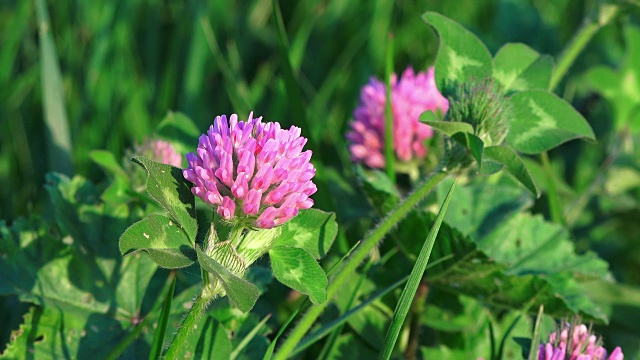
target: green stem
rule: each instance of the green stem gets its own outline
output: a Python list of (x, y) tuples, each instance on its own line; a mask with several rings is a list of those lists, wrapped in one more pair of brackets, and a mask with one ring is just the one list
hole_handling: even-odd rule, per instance
[(148, 316), (140, 322), (134, 326), (132, 330), (126, 335), (124, 339), (115, 346), (104, 358), (106, 360), (114, 360), (118, 359), (135, 340), (138, 339), (144, 328), (149, 325), (149, 324), (153, 318), (152, 316)]
[(40, 58), (43, 112), (43, 118), (46, 131), (45, 145), (47, 150), (46, 155), (48, 166), (47, 171), (56, 171), (70, 176), (73, 175), (72, 143), (67, 113), (65, 108), (64, 89), (59, 61), (49, 19), (49, 15), (46, 0), (34, 0), (37, 20), (39, 27), (39, 48)]
[(565, 49), (559, 56), (555, 69), (552, 74), (549, 86), (549, 91), (554, 91), (571, 66), (587, 44), (602, 26), (602, 25), (587, 17), (581, 27)]
[(275, 355), (274, 359), (284, 359), (288, 357), (305, 334), (316, 321), (319, 316), (329, 304), (336, 293), (344, 284), (349, 277), (353, 276), (358, 266), (365, 260), (369, 253), (399, 221), (403, 218), (446, 176), (445, 172), (438, 170), (430, 176), (412, 193), (383, 219), (369, 234), (354, 251), (350, 258), (345, 261), (341, 267), (336, 270), (336, 273), (327, 289), (327, 300), (319, 305), (310, 307)]
[(211, 298), (202, 296), (202, 294), (199, 294), (188, 312), (182, 322), (166, 353), (165, 353), (164, 358), (169, 359), (177, 359), (179, 354), (183, 351), (189, 337), (196, 329), (203, 316)]
[[(559, 56), (555, 69), (552, 74), (549, 86), (549, 91), (554, 91), (575, 61), (578, 56), (590, 41), (601, 28), (613, 20), (620, 12), (620, 8), (615, 5), (601, 4), (597, 10), (595, 16), (587, 17), (578, 31), (567, 46)], [(547, 180), (550, 211), (553, 221), (560, 224), (565, 224), (552, 175), (547, 152), (542, 152), (541, 157), (542, 163)]]
[(600, 29), (615, 19), (619, 14), (623, 12), (620, 5), (603, 3), (599, 4), (592, 16), (586, 17), (582, 25), (567, 46), (559, 56), (554, 72), (552, 74), (549, 86), (549, 91), (554, 91), (576, 59), (589, 42)]
[[(124, 339), (113, 348), (111, 350), (104, 358), (106, 360), (114, 360), (120, 358), (130, 345), (134, 341), (139, 337), (143, 329), (148, 326), (151, 321), (156, 319), (157, 315), (156, 314), (160, 309), (163, 303), (162, 298), (159, 298), (154, 305), (152, 310), (139, 322), (134, 326)], [(175, 273), (172, 272), (168, 277), (161, 293), (167, 293), (175, 278)]]
[[(606, 176), (620, 154), (621, 152), (620, 144), (625, 143), (625, 138), (628, 134), (628, 127), (616, 136), (615, 145), (598, 169), (594, 178), (588, 188), (576, 199), (567, 207), (564, 218), (567, 225), (571, 227), (587, 205), (592, 197), (602, 186), (606, 180)], [(616, 138), (621, 135), (620, 139)]]
[(546, 151), (540, 154), (540, 158), (542, 163), (544, 173), (547, 180), (547, 189), (550, 213), (553, 221), (558, 224), (563, 224), (565, 223), (556, 187), (548, 155)]
[(394, 132), (393, 125), (393, 119), (391, 79), (393, 71), (393, 36), (389, 33), (385, 67), (386, 91), (385, 116), (385, 167), (387, 175), (394, 184), (396, 180), (395, 171), (395, 165), (394, 140), (393, 136)]
[(239, 248), (241, 244), (241, 242), (244, 238), (242, 236), (245, 227), (241, 225), (235, 225), (232, 229), (229, 236), (228, 240), (230, 240), (233, 245), (237, 248)]

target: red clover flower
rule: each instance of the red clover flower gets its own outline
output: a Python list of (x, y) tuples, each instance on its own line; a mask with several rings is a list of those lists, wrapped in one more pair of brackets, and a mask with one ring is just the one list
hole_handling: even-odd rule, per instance
[(239, 121), (236, 114), (231, 115), (228, 122), (226, 115), (217, 116), (206, 134), (201, 135), (196, 153), (187, 153), (188, 167), (183, 172), (184, 177), (195, 185), (191, 189), (194, 194), (213, 207), (221, 217), (228, 221), (243, 219), (249, 226), (268, 229), (281, 224), (296, 216), (299, 210), (310, 208), (314, 201), (309, 197), (317, 191), (316, 185), (311, 181), (315, 174), (315, 169), (310, 160), (312, 154), (311, 150), (301, 151), (308, 140), (301, 136), (301, 129), (293, 125), (289, 130), (281, 129), (278, 122), (261, 123), (262, 117), (254, 118), (251, 112), (247, 121)]
[(623, 360), (624, 356), (620, 347), (616, 347), (611, 354), (607, 358), (607, 351), (601, 346), (602, 340), (590, 333), (588, 328), (583, 324), (567, 324), (562, 328), (555, 332), (551, 333), (550, 338), (548, 343), (540, 345), (538, 360), (545, 360)]
[[(427, 152), (424, 141), (433, 136), (433, 129), (427, 125), (419, 122), (418, 118), (421, 113), (427, 110), (446, 112), (449, 105), (447, 99), (441, 95), (436, 86), (433, 67), (429, 68), (428, 72), (418, 72), (416, 75), (410, 66), (404, 72), (398, 82), (397, 77), (394, 73), (390, 80), (394, 136), (393, 140), (397, 158), (401, 161), (408, 162), (415, 158), (423, 158)], [(385, 164), (384, 152), (386, 87), (384, 83), (372, 77), (368, 85), (362, 87), (359, 106), (354, 112), (354, 120), (351, 124), (351, 129), (346, 136), (350, 143), (349, 147), (353, 161), (363, 163), (372, 168), (383, 168)]]

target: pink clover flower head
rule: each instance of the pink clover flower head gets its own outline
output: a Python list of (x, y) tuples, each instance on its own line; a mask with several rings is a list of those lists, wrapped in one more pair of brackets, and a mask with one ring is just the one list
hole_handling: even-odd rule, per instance
[(591, 333), (587, 327), (583, 324), (570, 324), (566, 323), (562, 328), (550, 334), (549, 343), (540, 344), (538, 356), (538, 360), (623, 360), (624, 356), (620, 347), (616, 347), (611, 354), (607, 357), (607, 352), (602, 345), (602, 340)]
[[(449, 106), (447, 99), (441, 95), (436, 86), (433, 66), (426, 72), (415, 73), (410, 66), (403, 73), (399, 81), (394, 73), (390, 80), (394, 136), (394, 147), (397, 158), (401, 161), (408, 162), (416, 158), (423, 158), (427, 152), (424, 141), (433, 136), (433, 129), (427, 125), (419, 122), (418, 118), (421, 113), (428, 110), (446, 112)], [(385, 166), (384, 152), (386, 87), (384, 83), (372, 77), (369, 83), (362, 88), (359, 105), (354, 112), (354, 119), (351, 124), (351, 129), (346, 136), (350, 143), (349, 147), (353, 161), (363, 163), (372, 168), (381, 168)]]
[(293, 125), (289, 130), (281, 129), (280, 124), (276, 122), (261, 123), (262, 117), (254, 118), (251, 112), (247, 121), (238, 121), (238, 116), (234, 113), (228, 120), (226, 115), (217, 116), (206, 134), (201, 135), (196, 153), (187, 153), (188, 167), (183, 172), (184, 177), (195, 185), (191, 189), (194, 194), (213, 207), (221, 217), (228, 221), (236, 219), (248, 219), (250, 226), (268, 229), (282, 224), (297, 215), (300, 209), (307, 209), (313, 205), (313, 200), (309, 197), (317, 191), (316, 185), (311, 181), (315, 174), (315, 169), (310, 160), (312, 154), (311, 150), (301, 151), (308, 140), (301, 136), (301, 129)]
[(143, 143), (135, 147), (135, 153), (145, 156), (155, 161), (181, 168), (182, 166), (182, 157), (169, 142), (156, 139), (145, 139)]

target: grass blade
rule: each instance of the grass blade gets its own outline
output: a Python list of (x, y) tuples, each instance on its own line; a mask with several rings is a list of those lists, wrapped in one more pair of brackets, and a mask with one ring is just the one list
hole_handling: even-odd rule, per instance
[(558, 195), (551, 165), (548, 156), (547, 152), (542, 152), (540, 155), (542, 165), (547, 182), (547, 189), (549, 205), (549, 209), (552, 219), (555, 223), (564, 225), (565, 223), (562, 209)]
[[(331, 354), (333, 348), (338, 337), (342, 332), (344, 325), (343, 323), (332, 332), (330, 337), (326, 342), (317, 359), (325, 359), (328, 354)], [(346, 309), (351, 308), (357, 297), (361, 286), (369, 271), (373, 263), (372, 258), (370, 258), (361, 275), (355, 287), (352, 292), (348, 303)]]
[(527, 315), (531, 307), (535, 301), (534, 297), (522, 310), (520, 314), (516, 317), (502, 337), (498, 350), (496, 359), (503, 359), (504, 349), (506, 345), (507, 339), (522, 317)]
[(385, 69), (386, 98), (385, 107), (385, 167), (387, 175), (394, 184), (396, 180), (395, 173), (395, 164), (394, 141), (393, 136), (394, 132), (393, 123), (392, 94), (392, 89), (391, 78), (393, 71), (393, 35), (389, 34), (388, 39), (387, 52), (386, 56)]
[(167, 292), (162, 308), (154, 336), (149, 358), (151, 360), (157, 359), (161, 357), (167, 328), (169, 323), (169, 319), (171, 311), (171, 307), (175, 289), (176, 281), (177, 278), (174, 271), (172, 271), (169, 276), (172, 277), (171, 284)]
[(226, 88), (231, 102), (235, 110), (235, 112), (247, 117), (252, 107), (248, 100), (240, 91), (238, 86), (239, 82), (222, 53), (212, 28), (211, 23), (207, 17), (203, 15), (200, 18), (200, 24), (209, 47), (220, 70), (224, 79)]
[(302, 309), (302, 308), (310, 302), (308, 297), (306, 297), (294, 312), (290, 316), (284, 324), (283, 324), (273, 340), (272, 340), (263, 357), (263, 360), (270, 360), (275, 350), (276, 345), (278, 340), (284, 332), (290, 323), (294, 320), (297, 315)]
[[(119, 359), (122, 355), (136, 339), (138, 339), (142, 333), (143, 329), (144, 329), (151, 325), (156, 318), (156, 314), (161, 307), (161, 302), (159, 297), (154, 304), (152, 309), (141, 321), (131, 328), (130, 332), (114, 347), (111, 350), (104, 358), (106, 360), (114, 360)], [(169, 288), (173, 282), (169, 276), (162, 289), (161, 293), (168, 292)]]
[(73, 175), (73, 169), (71, 153), (72, 145), (66, 110), (64, 105), (63, 88), (60, 67), (58, 61), (55, 45), (50, 29), (49, 14), (44, 0), (35, 0), (36, 14), (39, 27), (41, 74), (43, 93), (43, 112), (47, 133), (47, 152), (48, 170), (62, 173), (68, 175)]
[(264, 326), (271, 316), (269, 313), (263, 320), (262, 320), (247, 334), (233, 351), (230, 355), (230, 360), (235, 360), (241, 352), (258, 333)]
[(397, 304), (391, 324), (387, 332), (384, 345), (381, 353), (378, 359), (389, 359), (407, 315), (411, 307), (412, 302), (424, 273), (426, 269), (431, 252), (455, 187), (456, 181), (454, 181), (442, 205), (434, 223), (424, 243), (412, 272)]
[(544, 312), (544, 307), (545, 306), (541, 305), (537, 316), (532, 340), (529, 355), (528, 360), (534, 360), (538, 359), (539, 348), (541, 332), (541, 327), (542, 319)]
[(350, 317), (366, 307), (376, 300), (384, 296), (405, 282), (410, 276), (406, 276), (387, 287), (374, 294), (372, 297), (363, 302), (357, 307), (350, 310), (338, 318), (326, 324), (316, 331), (304, 338), (300, 342), (295, 348), (291, 354), (294, 355), (302, 351), (316, 342), (329, 333), (335, 328), (346, 322)]
[[(306, 117), (305, 106), (301, 93), (301, 89), (296, 79), (289, 55), (289, 44), (278, 0), (272, 0), (272, 8), (276, 19), (278, 36), (278, 46), (285, 84), (288, 96), (290, 97), (290, 104), (292, 108), (293, 117), (302, 124), (304, 128), (308, 129), (312, 128), (309, 125)], [(313, 138), (312, 141), (317, 144), (319, 139)]]

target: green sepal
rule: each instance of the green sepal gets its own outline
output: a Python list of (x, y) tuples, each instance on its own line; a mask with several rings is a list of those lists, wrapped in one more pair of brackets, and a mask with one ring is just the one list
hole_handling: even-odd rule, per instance
[(469, 133), (473, 134), (474, 132), (473, 126), (471, 124), (464, 122), (433, 120), (433, 112), (427, 111), (420, 115), (419, 120), (423, 123), (447, 135), (447, 136), (451, 136), (456, 133)]
[(469, 150), (473, 157), (479, 165), (482, 165), (483, 161), (484, 142), (477, 136), (472, 133), (463, 132), (459, 132), (452, 135), (451, 138)]
[(224, 289), (231, 303), (245, 313), (251, 310), (258, 298), (260, 293), (257, 286), (235, 275), (219, 263), (207, 255), (196, 245), (198, 260), (202, 268), (215, 277), (220, 283)]

